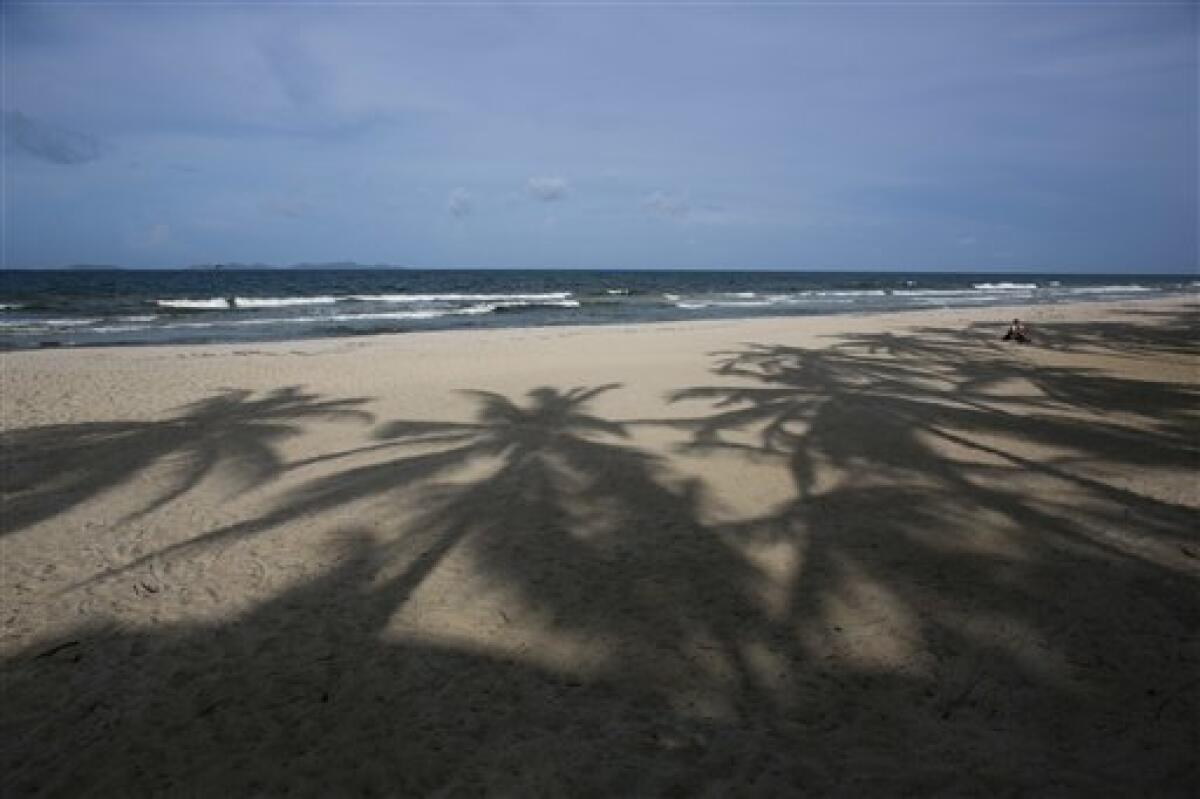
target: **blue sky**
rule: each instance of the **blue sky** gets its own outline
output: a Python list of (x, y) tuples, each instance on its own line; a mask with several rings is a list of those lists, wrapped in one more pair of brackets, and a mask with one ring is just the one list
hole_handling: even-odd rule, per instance
[(650, 5), (310, 6), (13, 4), (4, 5), (4, 263), (14, 268), (100, 262), (145, 267), (233, 261), (283, 263), (342, 260), (427, 267), (897, 269), (1177, 272), (1197, 269), (1197, 4), (1033, 5)]

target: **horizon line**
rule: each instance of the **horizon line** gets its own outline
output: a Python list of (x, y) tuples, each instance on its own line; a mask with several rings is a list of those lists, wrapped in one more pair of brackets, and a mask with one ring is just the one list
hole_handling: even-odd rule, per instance
[(1200, 280), (1200, 269), (1193, 267), (1163, 271), (1130, 271), (1119, 269), (1079, 270), (1069, 269), (1061, 271), (1043, 267), (1013, 267), (993, 269), (915, 268), (820, 268), (768, 267), (735, 268), (719, 267), (549, 267), (413, 266), (382, 264), (359, 264), (355, 262), (301, 263), (283, 265), (269, 264), (243, 265), (236, 262), (230, 264), (143, 267), (102, 264), (75, 264), (56, 266), (0, 266), (0, 271), (19, 272), (97, 272), (114, 271), (137, 272), (242, 272), (265, 271), (399, 271), (580, 272), (703, 272), (758, 273), (859, 274), (974, 274), (1003, 275), (1007, 274), (1096, 276), (1113, 275), (1152, 277), (1181, 277), (1190, 275)]

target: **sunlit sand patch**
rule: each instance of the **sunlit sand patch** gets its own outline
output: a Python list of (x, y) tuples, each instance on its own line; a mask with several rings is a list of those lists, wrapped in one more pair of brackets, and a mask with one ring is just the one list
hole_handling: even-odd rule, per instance
[(928, 429), (915, 430), (913, 435), (933, 451), (966, 463), (974, 462), (981, 465), (998, 466), (1011, 470), (1018, 477), (1025, 473), (1034, 474), (1029, 465), (1079, 457), (1084, 454), (1083, 448), (1038, 440), (1035, 433), (1022, 429), (1020, 417), (1006, 420), (1008, 429), (998, 425), (994, 430), (982, 431), (956, 428), (953, 424), (942, 426), (935, 423)]
[(1020, 466), (1014, 462), (1014, 456), (1029, 458), (1041, 454), (1048, 458), (1070, 457), (1080, 454), (1077, 449), (1060, 446), (1038, 444), (1002, 436), (984, 436), (971, 431), (939, 426), (935, 424), (933, 429), (918, 429), (913, 432), (914, 439), (930, 450), (969, 469), (973, 467), (989, 467), (1017, 472)]
[[(1196, 535), (1167, 529), (1154, 534), (1147, 534), (1143, 529), (1147, 521), (1139, 511), (1113, 502), (1101, 500), (1081, 492), (1070, 492), (1051, 499), (1041, 499), (1032, 504), (1044, 510), (1048, 518), (1057, 518), (1072, 524), (1073, 537), (1060, 543), (1067, 546), (1086, 549), (1098, 547), (1113, 554), (1119, 553), (1155, 564), (1161, 568), (1196, 579), (1200, 577), (1200, 546), (1196, 542)], [(1073, 523), (1076, 513), (1089, 521), (1082, 523)], [(1189, 511), (1181, 510), (1179, 514), (1181, 518)]]
[(884, 671), (899, 668), (910, 662), (923, 645), (920, 624), (912, 608), (894, 591), (849, 560), (841, 558), (838, 565), (842, 575), (837, 593), (826, 598), (821, 626), (812, 633), (824, 639), (823, 646), (830, 646), (845, 660), (867, 669)]
[(795, 484), (793, 475), (775, 458), (765, 458), (748, 461), (734, 453), (716, 453), (711, 457), (679, 460), (678, 467), (679, 475), (701, 480), (708, 487), (702, 519), (706, 523), (714, 525), (735, 524), (761, 516), (766, 508), (776, 507), (793, 499), (795, 495)]
[(989, 381), (981, 387), (980, 393), (988, 397), (1011, 399), (1023, 399), (1036, 398), (1045, 396), (1044, 390), (1027, 378), (1019, 377), (1005, 377), (1000, 379)]
[(786, 617), (789, 612), (794, 584), (802, 573), (804, 544), (802, 536), (796, 536), (745, 544), (740, 550), (752, 565), (756, 567), (762, 578), (757, 585), (757, 596), (767, 616), (781, 622), (786, 622)]
[(1026, 531), (1020, 523), (1001, 510), (986, 509), (964, 503), (957, 500), (944, 503), (940, 510), (941, 525), (936, 529), (916, 525), (905, 530), (909, 541), (928, 551), (993, 558), (1000, 562), (1024, 560), (1031, 556), (1022, 540)]

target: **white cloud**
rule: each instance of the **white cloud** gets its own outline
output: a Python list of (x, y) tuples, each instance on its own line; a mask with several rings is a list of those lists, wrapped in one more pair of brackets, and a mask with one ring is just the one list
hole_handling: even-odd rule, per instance
[(56, 127), (28, 116), (18, 111), (3, 111), (5, 138), (10, 145), (40, 160), (61, 165), (76, 165), (95, 160), (100, 157), (102, 148), (99, 140), (87, 134)]
[(690, 205), (686, 198), (665, 193), (661, 191), (656, 191), (643, 198), (642, 205), (643, 210), (652, 215), (668, 218), (682, 219), (687, 217), (691, 210)]
[(313, 201), (305, 194), (290, 194), (290, 195), (270, 197), (262, 203), (262, 208), (266, 213), (291, 219), (297, 219), (305, 217), (311, 214), (315, 208)]
[(169, 242), (171, 234), (171, 230), (168, 224), (159, 223), (142, 230), (134, 232), (126, 239), (130, 246), (137, 249), (153, 249), (161, 246)]
[(457, 218), (462, 218), (470, 214), (473, 208), (473, 199), (471, 194), (464, 188), (459, 187), (454, 189), (450, 192), (447, 205), (447, 209), (451, 215)]
[(562, 177), (533, 177), (528, 180), (526, 189), (529, 195), (544, 202), (552, 202), (564, 199), (569, 191), (569, 183)]

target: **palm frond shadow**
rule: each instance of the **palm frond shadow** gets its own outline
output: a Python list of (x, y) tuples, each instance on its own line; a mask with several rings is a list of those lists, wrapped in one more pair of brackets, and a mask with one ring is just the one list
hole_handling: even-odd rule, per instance
[[(785, 462), (794, 480), (796, 500), (738, 527), (747, 540), (792, 543), (803, 551), (803, 565), (793, 579), (788, 611), (794, 623), (809, 630), (810, 650), (839, 650), (836, 620), (871, 592), (887, 596), (891, 611), (909, 620), (911, 637), (935, 664), (933, 685), (968, 680), (969, 687), (936, 700), (947, 717), (967, 714), (980, 726), (999, 716), (1024, 730), (1026, 744), (1061, 750), (1090, 739), (1087, 726), (1052, 722), (1055, 712), (1088, 719), (1094, 730), (1137, 730), (1164, 752), (1175, 749), (1170, 737), (1183, 731), (1161, 723), (1161, 695), (1183, 696), (1196, 709), (1195, 654), (1181, 656), (1176, 648), (1198, 624), (1195, 494), (1174, 499), (1150, 495), (1088, 467), (1099, 463), (1119, 478), (1149, 468), (1195, 474), (1200, 461), (1195, 385), (1113, 378), (1082, 370), (1045, 368), (1010, 354), (976, 332), (926, 329), (911, 335), (845, 335), (824, 349), (752, 344), (733, 352), (715, 353), (715, 374), (738, 382), (677, 390), (668, 399), (675, 403), (706, 403), (713, 413), (663, 423), (689, 434), (682, 451), (696, 456), (721, 451)], [(1018, 638), (996, 633), (1006, 627), (1023, 631)], [(1038, 446), (1068, 454), (1040, 455)], [(1059, 665), (1058, 685), (1046, 677)], [(1097, 596), (1120, 594), (1115, 604)]]
[(231, 388), (180, 408), (163, 420), (53, 425), (9, 431), (0, 436), (5, 455), (5, 468), (0, 488), (4, 493), (4, 512), (0, 516), (0, 533), (12, 532), (56, 516), (108, 490), (121, 486), (158, 463), (168, 463), (172, 475), (164, 488), (154, 498), (131, 514), (131, 518), (151, 513), (192, 490), (208, 476), (220, 470), (238, 490), (265, 483), (285, 469), (275, 445), (302, 432), (301, 422), (312, 419), (370, 422), (373, 416), (359, 408), (368, 401), (362, 398), (327, 400), (291, 385), (256, 397), (252, 391)]
[[(1128, 357), (1136, 357), (1154, 354), (1161, 357), (1164, 353), (1185, 356), (1200, 356), (1200, 344), (1195, 333), (1200, 324), (1200, 304), (1188, 304), (1177, 310), (1126, 309), (1119, 312), (1124, 319), (1086, 322), (1057, 322), (1046, 325), (1039, 336), (1039, 344), (1057, 349), (1084, 350)], [(977, 330), (984, 326), (976, 324), (972, 327)]]

